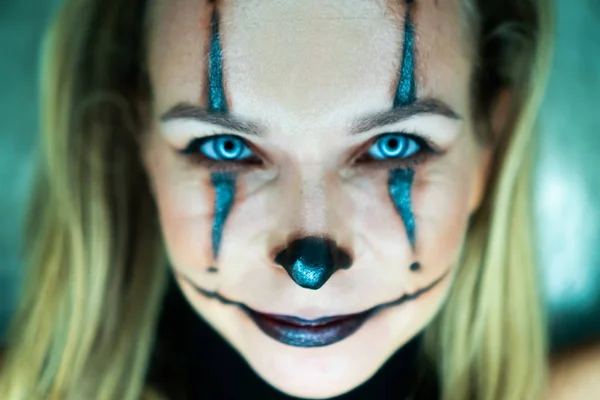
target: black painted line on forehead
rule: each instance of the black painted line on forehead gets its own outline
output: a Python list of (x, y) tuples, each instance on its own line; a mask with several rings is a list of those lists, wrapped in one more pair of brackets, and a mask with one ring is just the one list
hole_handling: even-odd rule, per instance
[(219, 26), (219, 14), (215, 3), (213, 7), (211, 22), (211, 33), (208, 56), (207, 58), (208, 66), (207, 70), (208, 108), (209, 111), (226, 113), (228, 110), (228, 105), (224, 87), (223, 66), (223, 54), (221, 42), (221, 36)]
[(414, 24), (412, 18), (412, 6), (415, 0), (405, 0), (408, 7), (405, 14), (403, 47), (401, 67), (393, 105), (394, 108), (408, 106), (416, 101), (415, 60), (416, 51), (415, 46), (415, 33)]

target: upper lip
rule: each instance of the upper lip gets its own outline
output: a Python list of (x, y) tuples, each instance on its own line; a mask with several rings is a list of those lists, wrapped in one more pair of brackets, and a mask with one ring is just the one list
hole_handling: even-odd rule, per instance
[(286, 315), (270, 314), (261, 313), (257, 311), (247, 308), (247, 311), (262, 315), (261, 317), (277, 321), (278, 322), (290, 325), (294, 325), (303, 328), (317, 328), (325, 326), (361, 316), (370, 311), (365, 311), (360, 313), (340, 315), (336, 316), (323, 317), (315, 319), (306, 319), (298, 317)]

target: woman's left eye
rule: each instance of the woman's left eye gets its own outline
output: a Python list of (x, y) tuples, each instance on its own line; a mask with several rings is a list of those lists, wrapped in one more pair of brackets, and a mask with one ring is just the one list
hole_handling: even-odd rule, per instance
[(183, 152), (186, 154), (196, 154), (201, 155), (211, 160), (227, 162), (244, 160), (253, 157), (254, 153), (245, 143), (241, 138), (233, 135), (217, 135), (212, 137), (197, 139), (193, 140)]
[(378, 160), (395, 159), (404, 159), (414, 155), (423, 149), (423, 147), (416, 139), (400, 134), (388, 134), (379, 138), (372, 144), (367, 153), (374, 159)]

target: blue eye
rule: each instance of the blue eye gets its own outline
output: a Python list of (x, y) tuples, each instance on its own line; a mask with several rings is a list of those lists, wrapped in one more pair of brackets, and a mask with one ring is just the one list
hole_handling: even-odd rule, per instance
[(422, 145), (418, 143), (415, 139), (409, 137), (401, 134), (390, 134), (381, 137), (375, 141), (368, 151), (368, 154), (375, 159), (379, 160), (392, 159), (402, 159), (407, 158), (417, 153), (422, 149)]
[(190, 144), (184, 151), (184, 153), (191, 154), (195, 154), (200, 153), (207, 158), (216, 161), (235, 161), (244, 160), (254, 156), (254, 154), (241, 138), (233, 135), (219, 135), (211, 137), (192, 140)]

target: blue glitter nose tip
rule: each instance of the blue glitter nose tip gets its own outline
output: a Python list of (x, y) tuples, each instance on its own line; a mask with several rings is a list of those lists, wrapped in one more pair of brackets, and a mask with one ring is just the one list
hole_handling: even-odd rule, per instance
[(349, 268), (352, 262), (350, 255), (342, 249), (332, 240), (319, 237), (305, 237), (292, 242), (275, 256), (275, 262), (286, 270), (295, 283), (304, 288), (316, 290), (322, 287), (327, 281), (337, 270)]

